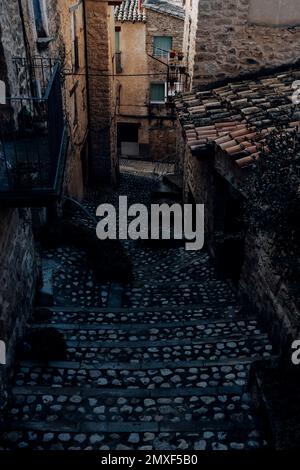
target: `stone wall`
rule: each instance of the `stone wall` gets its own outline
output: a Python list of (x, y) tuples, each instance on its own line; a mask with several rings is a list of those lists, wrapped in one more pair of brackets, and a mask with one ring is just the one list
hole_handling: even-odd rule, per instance
[(177, 157), (176, 150), (176, 121), (164, 120), (162, 124), (159, 120), (152, 120), (149, 129), (150, 155), (153, 160), (161, 160), (176, 161)]
[(292, 298), (285, 280), (284, 273), (281, 276), (275, 273), (271, 260), (273, 253), (273, 245), (270, 240), (261, 236), (257, 237), (247, 236), (246, 240), (245, 259), (241, 275), (240, 284), (240, 292), (242, 297), (248, 301), (254, 308), (260, 319), (269, 331), (279, 351), (290, 357), (291, 355), (291, 345), (294, 340), (298, 340), (300, 335), (299, 318), (300, 313), (299, 308)]
[(17, 0), (12, 1), (0, 3), (0, 42), (2, 50), (0, 56), (0, 79), (6, 83), (7, 87), (7, 95), (13, 94), (18, 95), (21, 93), (24, 86), (24, 76), (16, 77), (16, 72), (13, 63), (13, 57), (20, 56), (25, 56), (26, 52), (24, 44), (24, 39), (22, 29), (22, 24), (20, 18), (20, 13)]
[(89, 87), (90, 125), (90, 138), (91, 168), (94, 179), (93, 183), (100, 189), (99, 185), (104, 184), (109, 184), (116, 181), (118, 170), (116, 154), (116, 109), (115, 82), (112, 76), (114, 67), (113, 59), (114, 49), (114, 27), (113, 10), (106, 3), (93, 0), (86, 0), (86, 8), (87, 40), (88, 60)]
[[(195, 87), (199, 85), (258, 70), (295, 62), (299, 59), (300, 49), (300, 31), (298, 27), (291, 30), (290, 26), (295, 26), (294, 22), (287, 25), (270, 24), (265, 18), (265, 10), (262, 5), (266, 0), (253, 3), (253, 0), (194, 0), (191, 7), (187, 2), (186, 9), (184, 48), (186, 52), (190, 47), (190, 72), (192, 76), (192, 85)], [(288, 0), (294, 4), (293, 10), (296, 18), (299, 12), (300, 4), (295, 0)], [(273, 6), (276, 10), (277, 0), (274, 5), (272, 0)], [(252, 22), (255, 13), (256, 23)], [(260, 25), (258, 18), (262, 20)]]
[[(14, 357), (15, 348), (18, 337), (22, 336), (26, 321), (31, 314), (35, 292), (37, 273), (35, 258), (35, 250), (32, 229), (30, 211), (26, 210), (5, 210), (0, 208), (0, 340), (5, 341), (7, 352), (7, 366), (0, 365), (0, 410), (5, 402), (5, 387), (8, 382)], [(7, 95), (19, 95), (23, 93), (25, 88), (25, 76), (17, 73), (12, 59), (17, 56), (26, 57), (26, 50), (18, 2), (14, 0), (0, 4), (0, 79), (6, 83)], [(11, 110), (6, 106), (1, 106), (1, 117), (10, 115)]]
[(6, 366), (0, 365), (0, 410), (5, 402), (5, 387), (9, 380), (14, 359), (16, 342), (22, 335), (27, 321), (32, 311), (36, 287), (37, 274), (35, 248), (31, 226), (31, 214), (29, 210), (22, 209), (14, 210), (8, 210), (0, 209), (0, 324), (0, 339), (6, 343), (7, 357), (7, 362)]
[(207, 242), (213, 232), (214, 227), (213, 220), (213, 161), (209, 158), (198, 158), (192, 155), (189, 149), (185, 147), (183, 180), (184, 196), (184, 202), (189, 203), (205, 204), (205, 238)]
[(181, 126), (178, 125), (177, 147), (180, 157), (180, 165), (183, 169), (184, 189), (184, 202), (189, 203), (205, 204), (205, 244), (215, 261), (217, 274), (232, 281), (232, 285), (240, 295), (242, 303), (249, 308), (249, 312), (255, 314), (269, 333), (272, 340), (277, 347), (277, 351), (290, 358), (292, 340), (299, 339), (300, 331), (299, 322), (300, 312), (286, 282), (285, 273), (279, 275), (275, 271), (272, 261), (274, 245), (271, 239), (261, 235), (253, 235), (249, 228), (243, 225), (243, 197), (238, 190), (241, 186), (241, 181), (246, 174), (232, 168), (223, 154), (198, 157), (192, 155), (189, 149), (185, 144)]
[[(173, 50), (178, 51), (182, 51), (183, 45), (183, 41), (184, 23), (183, 19), (170, 15), (159, 13), (148, 8), (146, 8), (147, 20), (147, 25), (146, 48), (148, 54), (153, 55), (153, 36), (172, 36), (173, 40)], [(159, 73), (166, 74), (166, 67), (150, 57), (148, 57), (148, 63), (149, 73)]]

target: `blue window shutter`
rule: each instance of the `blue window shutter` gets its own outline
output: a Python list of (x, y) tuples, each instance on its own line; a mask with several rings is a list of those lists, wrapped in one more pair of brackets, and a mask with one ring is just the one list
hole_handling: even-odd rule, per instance
[(160, 103), (164, 103), (165, 101), (165, 84), (163, 83), (159, 84), (153, 83), (151, 84), (150, 95), (150, 101), (153, 102)]
[(42, 12), (40, 2), (40, 0), (31, 0), (33, 1), (33, 5), (35, 21), (36, 29), (38, 38), (39, 37), (46, 37), (46, 35), (43, 24)]
[(153, 41), (153, 55), (159, 57), (167, 57), (169, 52), (172, 50), (172, 43), (173, 41), (171, 36), (154, 36)]

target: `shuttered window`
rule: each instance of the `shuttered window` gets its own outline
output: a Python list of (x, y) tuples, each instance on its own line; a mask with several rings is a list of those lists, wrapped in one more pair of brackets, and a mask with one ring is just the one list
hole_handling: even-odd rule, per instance
[(47, 36), (44, 25), (42, 11), (41, 0), (33, 0), (33, 5), (34, 17), (37, 35), (37, 37), (42, 38)]
[(169, 52), (172, 50), (172, 41), (173, 43), (172, 37), (168, 36), (154, 36), (153, 39), (153, 55), (156, 57), (167, 57)]
[(165, 98), (166, 98), (165, 94), (166, 86), (165, 88), (165, 83), (152, 83), (150, 89), (150, 102), (153, 103), (165, 103)]

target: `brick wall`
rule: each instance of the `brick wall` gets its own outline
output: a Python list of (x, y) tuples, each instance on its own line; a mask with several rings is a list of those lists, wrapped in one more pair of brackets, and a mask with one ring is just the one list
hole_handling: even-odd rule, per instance
[[(236, 76), (242, 73), (251, 72), (266, 67), (275, 67), (280, 65), (294, 62), (299, 59), (300, 49), (300, 28), (290, 30), (289, 25), (283, 26), (252, 23), (253, 10), (249, 11), (251, 0), (193, 0), (190, 5), (187, 1), (184, 44), (184, 51), (190, 50), (190, 72), (193, 78), (193, 85), (197, 86), (201, 84), (230, 77)], [(262, 8), (255, 16), (261, 16), (263, 21), (265, 13), (262, 7), (263, 2), (256, 2), (256, 8)], [(295, 4), (295, 9), (299, 10), (298, 0)]]

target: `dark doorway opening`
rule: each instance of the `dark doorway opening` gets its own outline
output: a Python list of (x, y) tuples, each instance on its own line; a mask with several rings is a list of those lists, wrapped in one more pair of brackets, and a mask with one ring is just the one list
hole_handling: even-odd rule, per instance
[(244, 218), (244, 202), (240, 193), (227, 181), (216, 173), (214, 180), (216, 197), (214, 203), (215, 219), (215, 252), (217, 264), (217, 271), (220, 276), (231, 279), (236, 286), (239, 281), (244, 261), (245, 233), (246, 228)]
[(140, 125), (135, 123), (118, 123), (117, 130), (117, 134), (118, 151), (119, 155), (126, 158), (130, 158), (139, 157), (140, 152), (139, 145), (139, 129)]

